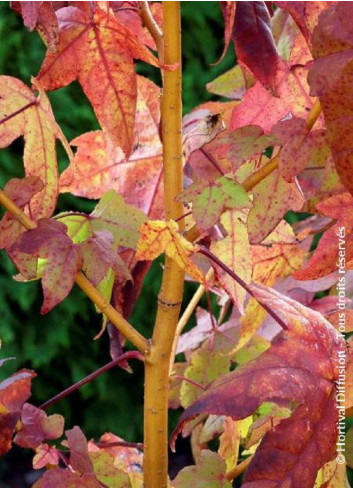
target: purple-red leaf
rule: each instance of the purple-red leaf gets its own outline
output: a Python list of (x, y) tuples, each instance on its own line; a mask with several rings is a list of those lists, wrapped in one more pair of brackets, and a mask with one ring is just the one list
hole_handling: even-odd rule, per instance
[(58, 438), (62, 435), (64, 426), (64, 418), (58, 414), (47, 416), (45, 412), (26, 402), (23, 407), (21, 417), (21, 421), (23, 426), (20, 432), (15, 437), (14, 442), (18, 445), (27, 448), (35, 448), (41, 444), (43, 440), (50, 440)]
[(286, 324), (287, 329), (274, 338), (271, 348), (254, 360), (238, 367), (235, 371), (214, 381), (182, 415), (172, 438), (172, 442), (188, 421), (203, 413), (229, 416), (235, 419), (245, 418), (264, 402), (274, 402), (280, 405), (290, 405), (294, 402), (296, 409), (291, 417), (283, 420), (266, 434), (255, 455), (245, 475), (244, 483), (245, 487), (312, 487), (320, 467), (335, 456), (336, 444), (338, 412), (335, 405), (336, 387), (335, 382), (338, 378), (338, 359), (345, 354), (344, 340), (321, 315), (282, 295), (275, 291), (262, 286), (253, 286), (252, 290), (256, 297), (276, 312)]
[(270, 23), (270, 17), (265, 2), (261, 1), (245, 1), (237, 3), (232, 37), (234, 41), (237, 57), (240, 64), (245, 64), (259, 81), (267, 88), (271, 88), (276, 93), (276, 77), (279, 69), (283, 69), (284, 62), (280, 58), (276, 48), (272, 34)]
[(20, 417), (22, 407), (26, 400), (29, 398), (31, 390), (31, 380), (36, 374), (32, 371), (23, 369), (14, 374), (0, 383), (0, 456), (3, 455), (10, 450), (12, 443), (12, 437), (15, 426)]
[(44, 266), (42, 278), (42, 282), (44, 297), (44, 302), (40, 312), (43, 314), (47, 313), (67, 296), (74, 284), (77, 272), (81, 269), (82, 261), (82, 255), (80, 246), (74, 244), (66, 234), (67, 228), (63, 223), (48, 219), (42, 219), (37, 222), (38, 227), (23, 233), (11, 248), (11, 255), (21, 272), (23, 272), (21, 265), (21, 254), (23, 253), (38, 258), (46, 259)]

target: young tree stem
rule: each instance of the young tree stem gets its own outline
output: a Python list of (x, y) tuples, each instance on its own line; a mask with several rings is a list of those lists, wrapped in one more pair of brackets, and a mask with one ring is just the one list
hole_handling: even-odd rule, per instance
[[(144, 487), (167, 487), (168, 481), (168, 406), (169, 364), (175, 332), (177, 325), (183, 293), (184, 273), (172, 259), (166, 257), (161, 289), (158, 298), (158, 309), (151, 344), (150, 351), (145, 360), (144, 436)], [(164, 64), (178, 64), (178, 69), (164, 72), (163, 81), (163, 94), (161, 106), (164, 177), (165, 211), (166, 219), (176, 219), (184, 213), (183, 206), (173, 199), (183, 190), (182, 159), (182, 112), (181, 89), (181, 45), (180, 2), (176, 1), (163, 2)], [(182, 231), (184, 227), (184, 218), (177, 223)]]

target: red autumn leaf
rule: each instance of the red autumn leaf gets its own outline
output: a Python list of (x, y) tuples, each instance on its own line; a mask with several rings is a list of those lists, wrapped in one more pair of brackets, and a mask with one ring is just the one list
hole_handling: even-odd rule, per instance
[(131, 275), (125, 263), (118, 254), (116, 247), (113, 246), (114, 239), (112, 234), (108, 231), (101, 231), (86, 240), (81, 246), (83, 263), (82, 268), (85, 273), (92, 283), (96, 286), (103, 280), (110, 267), (117, 276), (127, 279), (131, 279)]
[(116, 19), (112, 12), (102, 10), (97, 1), (92, 16), (77, 7), (66, 7), (56, 12), (58, 18), (60, 39), (56, 54), (48, 52), (38, 76), (43, 87), (48, 90), (53, 90), (65, 86), (78, 79), (84, 91), (91, 103), (102, 129), (106, 132), (115, 144), (121, 147), (126, 155), (130, 154), (133, 143), (133, 130), (135, 115), (137, 91), (137, 82), (132, 58), (136, 57), (158, 66), (158, 61), (144, 45), (140, 45), (132, 33), (121, 23)]
[(293, 118), (286, 121), (280, 122), (273, 127), (272, 134), (277, 137), (282, 146), (279, 157), (280, 161), (279, 166), (279, 170), (280, 174), (286, 181), (290, 182), (303, 170), (308, 166), (316, 167), (320, 165), (324, 166), (329, 154), (329, 150), (326, 143), (325, 130), (309, 131), (306, 123), (303, 119)]
[(0, 383), (0, 455), (3, 455), (11, 449), (13, 432), (17, 422), (20, 419), (22, 406), (29, 397), (31, 392), (31, 380), (36, 375), (33, 371), (22, 369)]
[(232, 1), (221, 1), (220, 3), (223, 15), (225, 21), (224, 38), (224, 46), (222, 54), (220, 58), (217, 63), (218, 64), (223, 60), (227, 52), (232, 36), (233, 29), (235, 17), (236, 7), (236, 2)]
[(42, 410), (37, 408), (29, 403), (25, 403), (22, 409), (21, 420), (23, 427), (16, 435), (14, 441), (18, 445), (27, 448), (36, 448), (44, 440), (49, 440), (58, 438), (62, 435), (64, 426), (64, 418), (60, 415), (56, 414), (49, 416)]
[(82, 261), (81, 250), (79, 246), (74, 244), (66, 233), (67, 227), (62, 223), (48, 219), (42, 219), (37, 222), (38, 227), (23, 233), (11, 248), (11, 255), (22, 274), (21, 261), (21, 255), (16, 254), (19, 252), (26, 254), (32, 257), (46, 259), (44, 266), (42, 278), (42, 284), (44, 296), (44, 301), (40, 312), (44, 314), (48, 312), (65, 298), (69, 293), (74, 284), (77, 272), (81, 269)]
[(41, 478), (34, 483), (33, 488), (64, 488), (62, 487), (71, 488), (97, 488), (106, 487), (105, 485), (101, 485), (93, 473), (85, 474), (81, 476), (74, 473), (68, 469), (54, 468), (56, 469), (47, 470)]
[(188, 421), (203, 413), (229, 416), (235, 419), (247, 418), (262, 402), (274, 402), (281, 405), (289, 405), (294, 402), (296, 407), (291, 417), (283, 420), (265, 435), (245, 475), (243, 487), (313, 487), (318, 469), (335, 456), (338, 413), (335, 404), (336, 387), (335, 382), (338, 378), (338, 357), (345, 353), (344, 340), (320, 314), (307, 308), (275, 291), (262, 286), (253, 286), (252, 290), (256, 297), (274, 310), (285, 323), (288, 329), (280, 333), (272, 342), (272, 346), (256, 359), (238, 367), (235, 371), (214, 381), (182, 415), (172, 438), (172, 443)]
[(326, 231), (321, 238), (317, 247), (313, 255), (303, 268), (293, 274), (294, 278), (301, 280), (309, 280), (319, 278), (329, 274), (337, 269), (340, 263), (343, 268), (353, 257), (353, 243), (352, 239), (353, 231), (352, 227), (353, 217), (353, 196), (347, 192), (330, 197), (316, 205), (317, 210), (324, 215), (338, 221)]
[(309, 95), (309, 86), (307, 80), (307, 64), (311, 59), (311, 54), (301, 36), (298, 36), (291, 50), (288, 67), (284, 68), (283, 65), (278, 71), (276, 81), (276, 97), (267, 90), (258, 82), (251, 88), (246, 93), (241, 103), (235, 107), (232, 115), (230, 129), (236, 129), (243, 126), (250, 125), (257, 125), (261, 127), (265, 133), (269, 133), (273, 125), (288, 116), (293, 116), (305, 119), (313, 104), (313, 100)]
[(353, 99), (351, 90), (353, 49), (352, 40), (352, 26), (348, 20), (353, 13), (353, 8), (350, 2), (339, 3), (338, 3), (321, 14), (318, 25), (314, 32), (313, 39), (313, 53), (315, 60), (309, 75), (309, 81), (312, 94), (319, 96), (325, 118), (327, 130), (327, 139), (335, 162), (336, 168), (342, 182), (349, 191), (353, 193), (352, 173), (353, 163), (353, 147), (351, 137), (351, 133), (353, 129), (353, 119), (350, 109)]
[(101, 197), (106, 190), (113, 189), (123, 195), (126, 202), (136, 206), (152, 218), (163, 218), (162, 159), (162, 149), (159, 132), (160, 112), (158, 102), (160, 89), (152, 82), (142, 77), (138, 77), (138, 96), (137, 100), (138, 110), (136, 115), (133, 138), (134, 148), (128, 160), (124, 155), (121, 149), (115, 145), (108, 135), (101, 131), (90, 132), (77, 137), (71, 144), (78, 147), (76, 154), (68, 169), (63, 172), (60, 179), (61, 192), (71, 192), (75, 195), (96, 199)]
[[(25, 209), (30, 202), (33, 196), (43, 189), (43, 184), (38, 177), (33, 176), (31, 177), (27, 177), (23, 179), (17, 179), (15, 178), (8, 181), (4, 188), (4, 191), (9, 198), (17, 204), (20, 208)], [(0, 222), (0, 248), (9, 248), (16, 240), (21, 233), (24, 232), (24, 228), (14, 216), (10, 212), (6, 212)]]
[(81, 429), (77, 426), (76, 426), (70, 430), (67, 430), (65, 433), (67, 437), (67, 441), (70, 451), (70, 463), (73, 469), (81, 474), (89, 473), (93, 472), (93, 468), (92, 463), (89, 457), (88, 450), (88, 445), (87, 440)]
[(328, 1), (317, 1), (313, 2), (307, 1), (279, 1), (275, 3), (281, 8), (289, 12), (300, 29), (308, 44), (311, 45), (313, 31), (318, 21), (320, 13), (336, 2)]
[(34, 81), (35, 89), (39, 91), (39, 96), (35, 97), (34, 93), (18, 79), (7, 76), (0, 76), (1, 103), (0, 108), (0, 148), (6, 147), (19, 137), (23, 135), (25, 144), (23, 158), (26, 176), (37, 176), (44, 183), (44, 188), (31, 199), (30, 205), (32, 219), (51, 216), (55, 208), (58, 194), (58, 175), (55, 143), (57, 138), (61, 141), (67, 152), (71, 153), (67, 142), (55, 120), (52, 112), (49, 100), (41, 87)]
[(59, 450), (52, 446), (45, 443), (39, 445), (36, 449), (36, 453), (33, 459), (33, 467), (36, 471), (48, 465), (54, 466), (59, 464)]
[(237, 3), (236, 9), (232, 37), (234, 41), (237, 57), (240, 64), (244, 64), (262, 84), (266, 88), (270, 88), (276, 93), (276, 79), (278, 72), (284, 69), (285, 64), (278, 54), (271, 31), (270, 18), (265, 2), (261, 1), (245, 1)]
[[(125, 25), (136, 37), (139, 43), (144, 44), (150, 48), (156, 50), (155, 42), (147, 28), (143, 25), (140, 13), (137, 9), (135, 10), (126, 8), (127, 1), (113, 1), (109, 2), (110, 8), (113, 10), (118, 21)], [(161, 29), (162, 23), (162, 4), (150, 1), (149, 6), (154, 19)]]
[(289, 183), (284, 180), (277, 169), (254, 187), (252, 191), (254, 199), (252, 208), (249, 213), (248, 220), (248, 225), (249, 239), (251, 243), (259, 243), (272, 232), (282, 219), (286, 212), (290, 210), (299, 211), (301, 210), (305, 202), (302, 192), (296, 181)]

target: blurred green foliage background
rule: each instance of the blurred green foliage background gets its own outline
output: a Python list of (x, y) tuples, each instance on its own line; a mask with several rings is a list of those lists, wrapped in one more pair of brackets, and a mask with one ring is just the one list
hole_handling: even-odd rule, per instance
[[(22, 284), (11, 279), (16, 270), (4, 252), (0, 250), (0, 337), (2, 341), (1, 357), (12, 356), (16, 359), (8, 362), (0, 370), (0, 378), (5, 378), (19, 368), (34, 368), (39, 375), (33, 382), (31, 403), (38, 405), (110, 360), (107, 334), (98, 340), (92, 340), (100, 329), (101, 319), (90, 302), (76, 286), (67, 299), (46, 316), (39, 315), (42, 298), (41, 285), (37, 282)], [(134, 362), (132, 375), (118, 368), (102, 376), (53, 408), (51, 412), (59, 412), (65, 416), (67, 428), (79, 423), (87, 436), (97, 438), (106, 431), (111, 431), (129, 440), (138, 441), (142, 440), (142, 420), (143, 374), (141, 366)], [(200, 103), (215, 98), (205, 90), (205, 84), (234, 65), (235, 59), (234, 50), (230, 48), (224, 61), (218, 66), (211, 66), (219, 57), (223, 48), (223, 20), (218, 2), (188, 2), (182, 2), (184, 76), (183, 81), (184, 113), (188, 112)], [(37, 34), (28, 32), (19, 16), (10, 9), (9, 2), (0, 2), (0, 74), (17, 77), (30, 86), (30, 78), (37, 74), (45, 54), (45, 47)], [(97, 129), (98, 125), (91, 108), (79, 85), (76, 81), (69, 86), (49, 94), (56, 118), (69, 141), (87, 131)], [(154, 320), (155, 309), (150, 305), (155, 304), (160, 282), (161, 270), (160, 262), (156, 262), (152, 267), (145, 280), (142, 294), (131, 320), (145, 335), (150, 336)], [(9, 147), (0, 151), (0, 186), (4, 185), (10, 178), (24, 176), (22, 160), (23, 144), (21, 137)], [(58, 211), (69, 210), (91, 211), (95, 203), (63, 194), (59, 200)], [(138, 72), (158, 81), (158, 74), (154, 68), (139, 63)], [(64, 153), (58, 147), (61, 171), (68, 165)], [(0, 479), (6, 467), (6, 457), (0, 465)], [(185, 302), (195, 288), (191, 284), (187, 289)]]

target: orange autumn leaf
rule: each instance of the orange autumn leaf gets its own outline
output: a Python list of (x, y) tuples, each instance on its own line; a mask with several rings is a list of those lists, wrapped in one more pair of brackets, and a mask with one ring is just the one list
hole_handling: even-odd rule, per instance
[(176, 222), (172, 220), (167, 222), (158, 220), (154, 221), (148, 221), (140, 226), (140, 237), (137, 246), (136, 260), (153, 260), (161, 254), (164, 253), (175, 261), (191, 277), (198, 282), (205, 283), (205, 278), (203, 272), (190, 260), (190, 255), (198, 251), (198, 246), (193, 244), (187, 240), (180, 234), (178, 226)]
[(65, 86), (77, 79), (91, 103), (102, 129), (106, 131), (115, 144), (121, 147), (126, 155), (130, 154), (133, 142), (133, 128), (135, 116), (137, 91), (137, 83), (133, 60), (134, 56), (158, 66), (158, 61), (144, 45), (140, 45), (131, 31), (116, 19), (113, 12), (102, 10), (97, 1), (93, 13), (88, 13), (76, 6), (65, 7), (56, 12), (59, 25), (59, 44), (56, 52), (48, 51), (38, 77), (46, 90), (54, 90)]
[(24, 154), (23, 159), (26, 177), (38, 177), (43, 182), (44, 188), (33, 196), (30, 202), (31, 216), (36, 219), (51, 216), (55, 208), (59, 190), (56, 150), (56, 139), (60, 140), (69, 155), (71, 151), (61, 130), (55, 121), (49, 100), (39, 84), (34, 80), (35, 87), (39, 92), (39, 97), (35, 96), (34, 92), (21, 81), (9, 76), (0, 76), (0, 85), (1, 100), (0, 109), (0, 149), (9, 146), (17, 137), (24, 136)]

